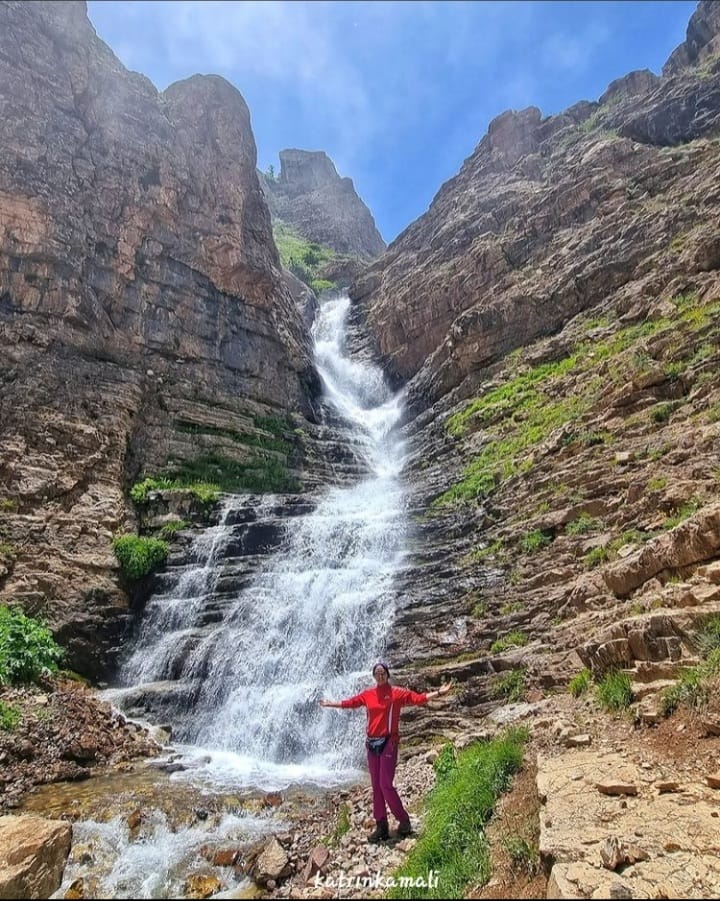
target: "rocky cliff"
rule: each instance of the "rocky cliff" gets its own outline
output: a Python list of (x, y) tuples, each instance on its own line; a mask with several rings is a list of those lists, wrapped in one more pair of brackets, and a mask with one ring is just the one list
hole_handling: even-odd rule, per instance
[(322, 151), (313, 152), (288, 148), (279, 153), (281, 168), (278, 178), (262, 177), (263, 188), (273, 217), (292, 227), (305, 239), (328, 247), (339, 254), (357, 257), (364, 261), (375, 258), (385, 250), (385, 244), (376, 227), (371, 212), (357, 194), (351, 179), (339, 176), (331, 159)]
[(673, 279), (716, 270), (720, 253), (716, 231), (715, 187), (720, 123), (717, 46), (718, 6), (702, 3), (689, 26), (688, 39), (672, 56), (662, 77), (638, 71), (612, 84), (597, 102), (580, 102), (560, 115), (543, 118), (537, 107), (499, 115), (458, 174), (441, 188), (428, 211), (399, 236), (353, 287), (353, 295), (373, 330), (381, 355), (404, 380), (423, 370), (423, 383), (433, 398), (444, 394), (469, 375), (541, 335), (557, 331), (573, 316), (622, 290), (641, 296), (657, 296)]
[(263, 427), (292, 411), (308, 412), (314, 383), (305, 328), (282, 279), (269, 216), (256, 173), (256, 151), (247, 108), (240, 94), (222, 78), (195, 76), (158, 93), (146, 78), (126, 70), (93, 31), (83, 2), (0, 3), (0, 106), (0, 423), (0, 602), (18, 601), (31, 613), (44, 613), (70, 651), (70, 664), (96, 674), (104, 671), (104, 649), (114, 641), (118, 615), (128, 608), (111, 548), (112, 535), (133, 525), (123, 491), (134, 478), (184, 464), (225, 460), (238, 467), (252, 464), (267, 435)]
[[(694, 891), (711, 895), (719, 883), (705, 827), (700, 842), (650, 829), (657, 792), (637, 788), (638, 800), (627, 805), (643, 822), (642, 857), (604, 860), (603, 842), (623, 833), (627, 822), (609, 810), (607, 831), (581, 812), (597, 809), (596, 783), (621, 772), (617, 751), (632, 759), (633, 779), (645, 766), (708, 799), (702, 761), (717, 752), (715, 692), (705, 638), (720, 620), (720, 388), (720, 239), (720, 4), (702, 2), (689, 23), (687, 41), (673, 53), (660, 76), (638, 71), (612, 84), (597, 102), (581, 102), (562, 114), (544, 119), (536, 108), (499, 115), (459, 173), (441, 188), (427, 213), (407, 229), (352, 287), (357, 320), (368, 322), (377, 351), (408, 389), (415, 545), (408, 563), (389, 658), (405, 667), (398, 680), (457, 680), (459, 694), (449, 707), (408, 718), (411, 735), (487, 735), (512, 720), (526, 719), (534, 728), (539, 773), (540, 849), (551, 876), (552, 897), (600, 897), (610, 890), (641, 896), (689, 891), (680, 871), (701, 872)], [(617, 670), (627, 679), (635, 724), (662, 729), (662, 739), (617, 728), (591, 690), (577, 702), (568, 693), (569, 682), (587, 667), (587, 689)], [(705, 711), (678, 725), (662, 719), (681, 696)], [(557, 773), (588, 772), (562, 801)], [(661, 859), (672, 844), (682, 862), (671, 875)], [(660, 741), (673, 749), (661, 762), (645, 748)], [(671, 759), (699, 761), (691, 775)], [(707, 694), (683, 692), (694, 679)]]

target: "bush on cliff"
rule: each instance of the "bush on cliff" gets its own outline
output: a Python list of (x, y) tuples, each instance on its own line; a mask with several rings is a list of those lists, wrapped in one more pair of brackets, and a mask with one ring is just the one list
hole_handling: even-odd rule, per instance
[(115, 537), (113, 544), (113, 548), (123, 573), (128, 579), (137, 580), (147, 575), (156, 567), (166, 560), (168, 552), (168, 544), (160, 539), (141, 537), (130, 534)]
[(55, 673), (64, 654), (63, 650), (55, 642), (51, 632), (44, 622), (24, 615), (19, 609), (0, 606), (0, 684), (27, 682), (36, 680), (45, 669)]

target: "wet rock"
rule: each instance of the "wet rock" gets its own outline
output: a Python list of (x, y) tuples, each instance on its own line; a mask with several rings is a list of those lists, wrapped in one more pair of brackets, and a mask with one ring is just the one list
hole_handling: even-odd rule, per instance
[(201, 899), (208, 898), (217, 893), (222, 887), (221, 881), (215, 876), (211, 874), (199, 874), (191, 874), (186, 881), (185, 886), (185, 896), (189, 898)]

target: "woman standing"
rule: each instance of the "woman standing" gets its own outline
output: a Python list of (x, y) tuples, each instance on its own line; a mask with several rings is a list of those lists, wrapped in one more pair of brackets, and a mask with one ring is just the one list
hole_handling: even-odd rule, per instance
[(452, 683), (447, 683), (437, 690), (426, 693), (420, 693), (389, 685), (390, 672), (386, 663), (378, 661), (372, 671), (376, 686), (357, 695), (338, 702), (321, 700), (320, 705), (324, 707), (349, 708), (366, 707), (367, 717), (367, 757), (373, 793), (373, 813), (377, 826), (367, 839), (373, 843), (387, 840), (389, 836), (386, 805), (398, 821), (397, 836), (408, 836), (412, 830), (409, 817), (393, 784), (398, 755), (400, 710), (403, 706), (424, 704), (429, 700), (446, 694), (452, 687)]

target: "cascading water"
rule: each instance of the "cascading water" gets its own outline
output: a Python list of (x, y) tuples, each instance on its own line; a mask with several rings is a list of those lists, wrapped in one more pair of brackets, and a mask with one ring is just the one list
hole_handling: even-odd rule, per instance
[[(319, 708), (318, 699), (347, 696), (369, 681), (372, 663), (383, 649), (393, 617), (392, 580), (404, 553), (404, 492), (399, 477), (403, 463), (403, 445), (396, 427), (401, 413), (401, 396), (391, 395), (377, 366), (348, 359), (344, 339), (349, 300), (345, 297), (323, 303), (314, 328), (316, 363), (324, 384), (325, 401), (335, 417), (339, 417), (367, 471), (355, 485), (328, 489), (311, 512), (289, 519), (283, 543), (244, 587), (220, 605), (213, 601), (220, 576), (218, 562), (233, 539), (233, 526), (247, 497), (227, 500), (220, 525), (199, 537), (193, 550), (197, 561), (182, 577), (172, 592), (151, 600), (136, 647), (122, 674), (125, 684), (154, 683), (188, 686), (175, 708), (166, 705), (167, 715), (176, 726), (175, 737), (202, 750), (205, 775), (217, 780), (274, 789), (295, 782), (335, 783), (356, 775), (361, 753), (362, 715)], [(278, 501), (268, 497), (264, 509), (253, 511), (259, 523)]]

